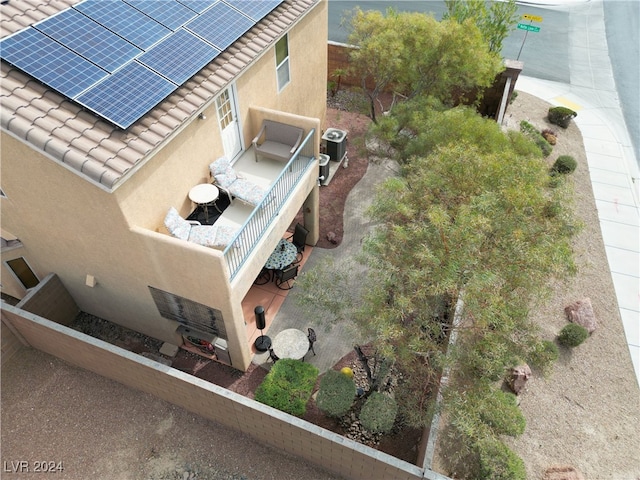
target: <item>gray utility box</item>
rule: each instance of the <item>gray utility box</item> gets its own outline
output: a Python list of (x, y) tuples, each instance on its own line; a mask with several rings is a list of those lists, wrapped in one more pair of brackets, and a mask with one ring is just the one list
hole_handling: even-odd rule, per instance
[(347, 131), (334, 128), (328, 128), (322, 137), (324, 143), (326, 148), (326, 152), (332, 161), (342, 161), (346, 153)]
[(329, 178), (330, 169), (329, 168), (329, 163), (330, 159), (329, 155), (323, 154), (319, 154), (319, 177), (321, 182), (326, 182)]

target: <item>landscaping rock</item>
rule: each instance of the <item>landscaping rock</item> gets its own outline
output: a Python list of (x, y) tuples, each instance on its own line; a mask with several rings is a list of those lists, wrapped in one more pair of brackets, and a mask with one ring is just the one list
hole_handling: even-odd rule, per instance
[(579, 470), (574, 467), (570, 466), (552, 466), (545, 471), (543, 478), (543, 480), (585, 480), (585, 478)]
[(509, 376), (507, 382), (512, 391), (517, 395), (525, 388), (526, 384), (532, 373), (530, 367), (526, 364), (524, 364), (519, 366), (512, 368)]
[(597, 327), (597, 323), (590, 299), (591, 298), (584, 298), (566, 306), (564, 310), (569, 321), (582, 326), (591, 334)]

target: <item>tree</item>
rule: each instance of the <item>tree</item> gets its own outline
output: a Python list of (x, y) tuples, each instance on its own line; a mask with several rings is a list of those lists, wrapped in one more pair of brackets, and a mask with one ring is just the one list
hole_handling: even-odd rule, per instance
[(479, 29), (491, 52), (500, 54), (503, 41), (515, 27), (518, 17), (516, 0), (498, 1), (491, 1), (488, 9), (485, 0), (444, 0), (448, 10), (443, 14), (443, 19), (453, 19), (461, 24), (468, 20), (472, 20)]
[(419, 95), (432, 96), (447, 104), (478, 87), (488, 87), (503, 68), (498, 54), (490, 52), (478, 29), (470, 19), (462, 24), (455, 21), (438, 22), (432, 16), (419, 13), (398, 13), (392, 9), (387, 10), (386, 15), (377, 11), (363, 11), (357, 8), (352, 12), (350, 42), (358, 47), (351, 52), (350, 58), (352, 67), (361, 80), (361, 85), (369, 100), (371, 119), (376, 122), (375, 105), (380, 94), (390, 88), (409, 99)]

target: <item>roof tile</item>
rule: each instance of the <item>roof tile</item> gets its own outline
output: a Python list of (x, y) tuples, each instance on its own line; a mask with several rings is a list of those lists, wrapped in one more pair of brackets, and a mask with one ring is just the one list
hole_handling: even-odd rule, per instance
[[(100, 182), (108, 188), (114, 188), (133, 167), (169, 139), (174, 132), (193, 117), (286, 30), (286, 29), (321, 0), (284, 0), (282, 4), (208, 65), (128, 129), (122, 131), (2, 61), (0, 71), (0, 117), (2, 127), (33, 143), (34, 148), (43, 149), (53, 157), (83, 173), (91, 181)], [(40, 0), (20, 0), (0, 7), (0, 36), (4, 37), (79, 2), (75, 0), (54, 0), (44, 3)]]

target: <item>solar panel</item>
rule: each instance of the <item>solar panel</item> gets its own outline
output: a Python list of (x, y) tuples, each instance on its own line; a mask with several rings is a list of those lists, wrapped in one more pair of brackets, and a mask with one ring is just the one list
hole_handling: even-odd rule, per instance
[(176, 30), (197, 15), (197, 13), (176, 1), (172, 0), (165, 0), (161, 1), (153, 0), (125, 0), (126, 3), (147, 15), (159, 23), (174, 31)]
[(221, 50), (224, 50), (253, 26), (255, 22), (246, 17), (223, 2), (219, 2), (190, 22), (184, 27), (186, 28)]
[(175, 90), (176, 86), (167, 80), (161, 77), (144, 66), (134, 61), (124, 67), (76, 98), (77, 102), (100, 115), (123, 129), (128, 127), (151, 109)]
[[(59, 14), (51, 17), (42, 22), (34, 25), (34, 27), (78, 54), (108, 71), (113, 72), (141, 53), (142, 51), (74, 9), (67, 9)], [(103, 48), (106, 44), (110, 48)]]
[(199, 71), (279, 4), (282, 0), (109, 0), (86, 0), (0, 41), (0, 57), (4, 60), (119, 127), (126, 129)]
[(202, 13), (207, 9), (214, 4), (220, 0), (177, 0), (182, 4), (186, 6), (192, 10), (200, 14)]
[(182, 28), (171, 36), (162, 41), (146, 53), (140, 56), (138, 60), (142, 63), (170, 80), (177, 85), (181, 85), (199, 71), (221, 52)]
[(171, 31), (146, 15), (121, 1), (88, 0), (73, 7), (143, 50), (147, 49), (160, 40), (171, 33)]
[(256, 22), (260, 20), (280, 4), (282, 0), (225, 0), (227, 3), (251, 18)]
[(2, 59), (22, 70), (28, 74), (61, 93), (72, 98), (101, 79), (109, 75), (106, 71), (94, 65), (33, 28), (28, 28), (3, 40), (1, 44)]

